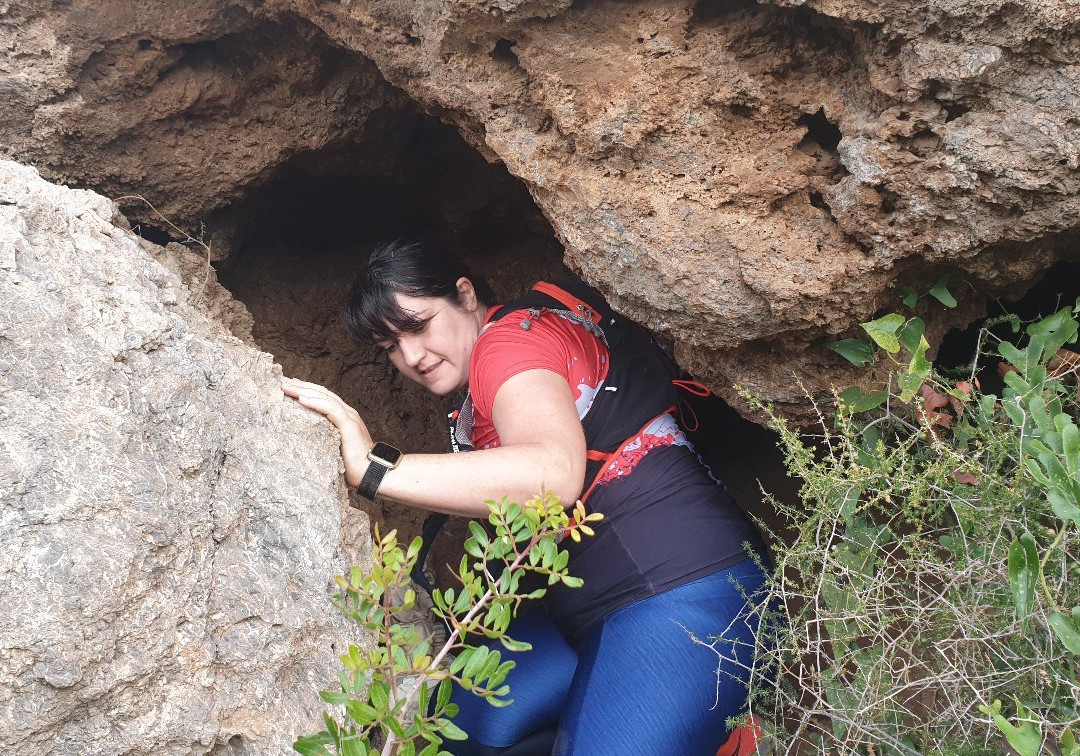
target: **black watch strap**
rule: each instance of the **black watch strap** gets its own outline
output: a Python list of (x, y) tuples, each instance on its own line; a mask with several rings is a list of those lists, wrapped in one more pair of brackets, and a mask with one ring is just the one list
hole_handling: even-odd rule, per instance
[(388, 444), (377, 442), (367, 454), (369, 465), (357, 489), (358, 494), (369, 501), (374, 502), (379, 488), (386, 473), (397, 466), (403, 456), (401, 451)]

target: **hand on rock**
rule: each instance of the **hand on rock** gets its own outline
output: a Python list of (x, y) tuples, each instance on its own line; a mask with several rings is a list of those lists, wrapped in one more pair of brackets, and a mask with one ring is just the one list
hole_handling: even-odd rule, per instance
[(335, 393), (317, 384), (284, 377), (281, 381), (281, 388), (286, 395), (296, 399), (299, 404), (323, 415), (338, 429), (341, 439), (341, 453), (345, 463), (345, 481), (350, 486), (357, 486), (369, 464), (367, 453), (374, 445), (369, 432), (357, 411), (347, 404)]

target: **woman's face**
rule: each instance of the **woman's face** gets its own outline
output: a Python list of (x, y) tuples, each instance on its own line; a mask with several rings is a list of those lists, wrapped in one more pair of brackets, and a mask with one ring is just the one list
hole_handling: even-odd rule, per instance
[(424, 322), (423, 329), (414, 333), (402, 332), (392, 341), (379, 342), (379, 346), (387, 351), (393, 365), (405, 376), (423, 386), (436, 395), (447, 395), (467, 385), (471, 353), (486, 315), (486, 308), (478, 305), (471, 282), (463, 278), (458, 281), (458, 289), (461, 294), (461, 304), (456, 304), (445, 298), (416, 297), (400, 294), (395, 295), (398, 305)]

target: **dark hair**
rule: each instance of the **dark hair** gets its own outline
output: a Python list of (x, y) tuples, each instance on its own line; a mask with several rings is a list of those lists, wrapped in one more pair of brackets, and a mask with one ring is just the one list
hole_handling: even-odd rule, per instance
[(495, 297), (485, 281), (474, 276), (455, 255), (427, 242), (399, 239), (378, 246), (372, 251), (367, 269), (357, 277), (347, 299), (344, 315), (345, 328), (349, 336), (358, 342), (373, 343), (392, 339), (396, 333), (419, 331), (425, 322), (400, 307), (395, 298), (396, 294), (418, 297), (444, 298), (459, 306), (462, 298), (456, 284), (463, 275), (473, 283), (479, 303), (489, 306), (495, 304)]

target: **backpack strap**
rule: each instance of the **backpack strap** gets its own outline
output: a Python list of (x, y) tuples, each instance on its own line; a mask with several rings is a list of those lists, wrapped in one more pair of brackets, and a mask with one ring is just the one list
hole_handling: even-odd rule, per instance
[(556, 285), (545, 281), (540, 281), (531, 289), (550, 297), (561, 303), (571, 311), (582, 315), (598, 325), (602, 319), (602, 315), (585, 301)]

